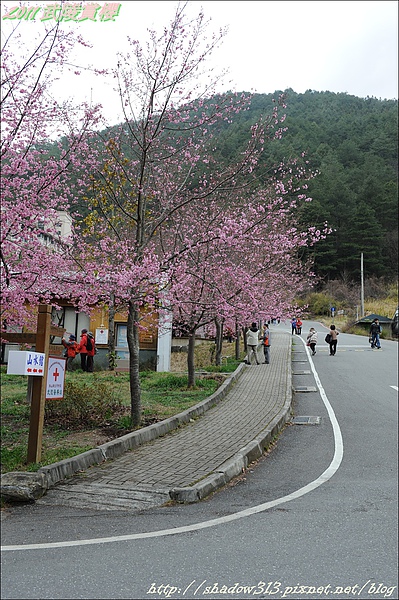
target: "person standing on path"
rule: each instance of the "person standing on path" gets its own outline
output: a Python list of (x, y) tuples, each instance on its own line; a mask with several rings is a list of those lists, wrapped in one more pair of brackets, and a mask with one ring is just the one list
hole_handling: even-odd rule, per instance
[(251, 356), (253, 352), (257, 365), (259, 365), (257, 354), (257, 349), (259, 342), (259, 331), (256, 323), (253, 322), (247, 332), (246, 336), (248, 351), (247, 356), (248, 364), (251, 364)]
[(318, 339), (318, 335), (316, 330), (312, 327), (311, 327), (307, 336), (307, 343), (310, 347), (312, 352), (313, 357), (316, 353), (316, 347)]
[(95, 345), (95, 340), (92, 332), (89, 331), (87, 335), (87, 342), (86, 346), (87, 350), (87, 362), (86, 364), (87, 368), (87, 372), (93, 373), (94, 369), (94, 365)]
[(80, 353), (81, 361), (81, 367), (84, 372), (88, 371), (87, 370), (87, 334), (88, 330), (86, 329), (82, 329), (81, 331), (81, 335), (80, 342), (78, 348), (78, 352)]
[(330, 327), (330, 331), (329, 332), (330, 336), (330, 340), (329, 344), (330, 348), (330, 356), (334, 356), (336, 352), (337, 342), (337, 337), (339, 333), (333, 323)]
[(301, 335), (302, 331), (302, 326), (303, 324), (300, 318), (297, 318), (296, 323), (296, 333), (299, 335)]
[(67, 359), (66, 366), (67, 371), (73, 371), (72, 364), (74, 359), (78, 351), (78, 344), (74, 335), (70, 335), (67, 342), (63, 337), (61, 341), (63, 345), (66, 349), (66, 355)]
[(375, 318), (372, 323), (371, 325), (369, 334), (371, 338), (371, 349), (375, 348), (380, 349), (381, 347), (380, 340), (380, 336), (382, 329), (378, 318)]
[(265, 361), (265, 365), (270, 363), (270, 353), (271, 337), (269, 327), (267, 323), (264, 325), (263, 340), (263, 345)]
[(297, 321), (295, 317), (291, 319), (291, 322), (292, 336), (295, 332), (296, 334)]

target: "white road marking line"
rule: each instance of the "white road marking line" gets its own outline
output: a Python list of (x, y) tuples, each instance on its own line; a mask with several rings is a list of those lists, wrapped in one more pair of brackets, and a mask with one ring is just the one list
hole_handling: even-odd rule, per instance
[[(339, 344), (338, 343), (337, 348), (356, 348), (369, 349), (370, 347), (369, 345), (359, 344)], [(327, 349), (328, 349), (327, 343), (326, 345)]]
[(222, 517), (175, 528), (155, 531), (92, 539), (75, 540), (47, 543), (2, 546), (0, 551), (40, 550), (120, 542), (127, 541), (176, 535), (205, 529), (224, 524), (260, 513), (279, 505), (299, 498), (314, 490), (329, 480), (337, 471), (342, 461), (343, 455), (343, 443), (341, 431), (333, 409), (329, 402), (314, 365), (304, 340), (305, 347), (316, 383), (332, 424), (335, 447), (333, 459), (328, 467), (318, 478), (292, 493), (277, 499)]
[(398, 386), (391, 385), (390, 387), (397, 391), (399, 391), (399, 390)]

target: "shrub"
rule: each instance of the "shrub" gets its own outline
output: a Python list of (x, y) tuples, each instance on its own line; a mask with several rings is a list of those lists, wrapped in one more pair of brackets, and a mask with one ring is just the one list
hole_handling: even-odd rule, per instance
[(114, 387), (103, 381), (83, 382), (71, 381), (65, 383), (65, 390), (64, 399), (59, 401), (55, 400), (46, 403), (45, 408), (45, 419), (47, 423), (56, 421), (59, 424), (65, 427), (81, 428), (102, 426), (107, 421), (119, 414), (125, 412), (122, 401)]
[(306, 297), (304, 304), (308, 304), (308, 312), (313, 315), (329, 315), (331, 311), (331, 307), (335, 305), (330, 295), (320, 292), (315, 292)]

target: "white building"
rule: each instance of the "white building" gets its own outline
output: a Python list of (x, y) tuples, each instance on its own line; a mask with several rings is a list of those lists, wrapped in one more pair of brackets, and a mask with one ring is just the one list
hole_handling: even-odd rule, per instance
[(70, 236), (72, 228), (72, 217), (65, 211), (56, 211), (53, 218), (49, 218), (43, 219), (39, 222), (38, 227), (42, 233), (39, 234), (39, 238), (44, 245), (54, 245), (56, 246), (59, 241), (66, 240)]

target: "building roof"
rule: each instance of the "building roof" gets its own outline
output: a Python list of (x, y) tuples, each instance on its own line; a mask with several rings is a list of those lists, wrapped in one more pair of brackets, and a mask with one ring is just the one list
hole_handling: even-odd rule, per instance
[(364, 323), (365, 324), (369, 324), (375, 320), (377, 318), (380, 322), (381, 323), (391, 323), (391, 318), (375, 314), (370, 314), (357, 321), (356, 324), (360, 324)]

